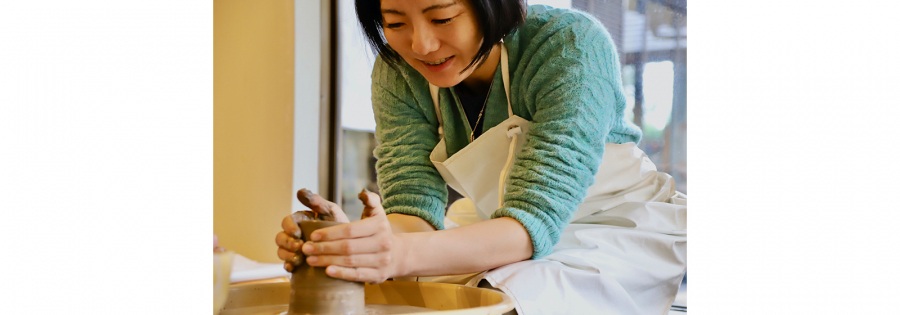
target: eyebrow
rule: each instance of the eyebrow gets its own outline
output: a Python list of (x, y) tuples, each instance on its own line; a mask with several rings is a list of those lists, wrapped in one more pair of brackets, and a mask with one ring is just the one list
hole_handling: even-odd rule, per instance
[[(422, 13), (427, 13), (428, 11), (447, 8), (455, 5), (459, 4), (458, 0), (452, 0), (454, 1), (442, 4), (437, 4), (429, 6), (422, 10)], [(383, 14), (394, 14), (403, 16), (407, 15), (405, 13), (394, 9), (384, 9), (380, 11)]]

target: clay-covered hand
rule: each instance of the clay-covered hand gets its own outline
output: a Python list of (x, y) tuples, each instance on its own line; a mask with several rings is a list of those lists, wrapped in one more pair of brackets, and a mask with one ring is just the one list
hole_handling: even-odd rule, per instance
[(305, 220), (319, 220), (343, 222), (349, 222), (347, 216), (339, 206), (304, 188), (297, 192), (297, 198), (304, 205), (310, 208), (309, 210), (298, 211), (285, 217), (282, 221), (282, 227), (283, 231), (277, 233), (275, 241), (278, 246), (278, 257), (285, 262), (284, 267), (289, 273), (295, 267), (304, 261), (304, 257), (299, 251), (303, 243), (300, 239), (302, 235), (298, 223)]
[(379, 283), (398, 275), (403, 248), (400, 240), (392, 231), (380, 198), (377, 194), (364, 190), (358, 195), (364, 206), (361, 220), (350, 223), (324, 228), (317, 230), (310, 235), (311, 240), (302, 246), (302, 252), (307, 256), (306, 261), (309, 265), (319, 267), (326, 267), (326, 274), (332, 277), (358, 282)]

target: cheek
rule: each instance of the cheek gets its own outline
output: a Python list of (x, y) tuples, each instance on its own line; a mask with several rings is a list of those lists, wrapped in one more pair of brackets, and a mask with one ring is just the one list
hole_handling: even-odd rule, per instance
[(402, 32), (398, 31), (389, 31), (384, 33), (384, 37), (388, 45), (395, 50), (399, 51), (400, 50), (407, 49), (410, 43), (410, 38)]
[(385, 37), (386, 44), (390, 46), (396, 50), (399, 45), (399, 39), (397, 35), (392, 32), (385, 32), (384, 35), (384, 39)]
[(453, 42), (456, 43), (457, 48), (464, 51), (464, 53), (470, 56), (474, 56), (480, 47), (482, 41), (482, 37), (480, 33), (478, 33), (476, 29), (472, 28), (458, 29), (453, 35)]
[(455, 39), (456, 47), (462, 54), (468, 58), (473, 58), (477, 52), (480, 47), (481, 39), (480, 37), (473, 37), (470, 32), (469, 34), (461, 34)]
[(477, 26), (477, 22), (473, 19), (467, 19), (466, 21), (462, 21), (459, 26), (456, 30), (459, 35), (458, 39), (466, 41), (469, 46), (476, 45), (480, 43), (482, 36), (481, 30)]

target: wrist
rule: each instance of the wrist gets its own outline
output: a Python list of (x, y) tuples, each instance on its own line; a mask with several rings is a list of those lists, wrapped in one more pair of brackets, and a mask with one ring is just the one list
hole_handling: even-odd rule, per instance
[(411, 275), (413, 268), (409, 253), (410, 244), (412, 240), (408, 234), (404, 233), (395, 233), (394, 236), (395, 240), (394, 242), (395, 248), (393, 258), (393, 266), (394, 266), (391, 278), (403, 277)]

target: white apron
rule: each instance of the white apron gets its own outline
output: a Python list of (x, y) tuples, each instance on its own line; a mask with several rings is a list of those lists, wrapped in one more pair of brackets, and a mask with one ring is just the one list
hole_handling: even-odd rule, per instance
[[(468, 277), (467, 285), (476, 285), (483, 279), (514, 298), (517, 314), (666, 314), (674, 299), (686, 267), (686, 196), (676, 191), (672, 176), (657, 171), (655, 166), (634, 143), (616, 144), (606, 144), (602, 162), (593, 185), (588, 188), (586, 196), (550, 254), (539, 259), (518, 262)], [(466, 198), (451, 205), (447, 218), (468, 218), (474, 221), (489, 219), (492, 212), (500, 207), (508, 172), (527, 134), (530, 122), (512, 113), (509, 91), (508, 55), (505, 45), (501, 44), (501, 67), (503, 83), (507, 99), (509, 118), (491, 129), (451, 157), (447, 157), (438, 98), (438, 87), (429, 86), (440, 126), (439, 131), (442, 138), (431, 154), (431, 160), (446, 182)], [(440, 276), (431, 280), (442, 281)]]

